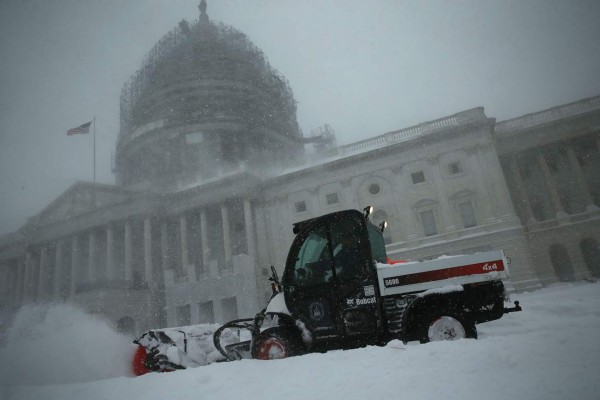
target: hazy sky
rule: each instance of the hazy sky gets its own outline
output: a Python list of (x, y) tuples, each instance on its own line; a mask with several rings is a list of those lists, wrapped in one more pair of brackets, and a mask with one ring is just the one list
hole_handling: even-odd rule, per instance
[[(266, 54), (272, 66), (288, 78), (298, 104), (298, 121), (304, 133), (327, 122), (335, 129), (339, 143), (346, 143), (449, 115), (473, 107), (484, 106), (487, 115), (501, 120), (600, 94), (600, 0), (455, 0), (451, 1), (399, 0), (208, 0), (208, 16), (242, 30)], [(16, 230), (77, 180), (92, 180), (92, 135), (65, 136), (66, 130), (97, 117), (97, 182), (114, 183), (110, 162), (119, 126), (119, 96), (123, 83), (140, 67), (142, 59), (156, 41), (183, 19), (190, 21), (198, 18), (198, 0), (0, 0), (0, 234)]]

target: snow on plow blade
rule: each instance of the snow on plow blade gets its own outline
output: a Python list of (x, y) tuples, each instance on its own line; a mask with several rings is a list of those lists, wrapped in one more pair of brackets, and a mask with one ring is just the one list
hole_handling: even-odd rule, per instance
[[(201, 366), (216, 362), (242, 358), (240, 354), (245, 354), (240, 346), (231, 352), (233, 358), (225, 357), (223, 351), (240, 343), (240, 337), (245, 338), (244, 334), (238, 329), (228, 329), (229, 323), (222, 326), (218, 324), (204, 324), (173, 328), (150, 330), (134, 341), (138, 348), (132, 359), (132, 371), (137, 376), (150, 372), (165, 372)], [(215, 333), (218, 333), (217, 339), (220, 347), (215, 346)], [(251, 343), (248, 341), (248, 351)]]

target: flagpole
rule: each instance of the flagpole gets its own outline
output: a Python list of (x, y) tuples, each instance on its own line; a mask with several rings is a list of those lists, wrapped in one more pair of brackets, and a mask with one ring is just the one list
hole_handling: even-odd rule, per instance
[(96, 126), (95, 117), (94, 115), (93, 122), (94, 127), (93, 132), (93, 181), (95, 184), (96, 180)]

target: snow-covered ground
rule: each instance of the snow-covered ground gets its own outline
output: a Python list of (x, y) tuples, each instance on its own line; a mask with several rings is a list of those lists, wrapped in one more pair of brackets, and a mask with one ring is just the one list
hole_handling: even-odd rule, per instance
[(600, 399), (600, 283), (559, 284), (536, 292), (513, 295), (513, 300), (520, 300), (525, 311), (507, 315), (499, 320), (479, 326), (480, 339), (425, 344), (393, 342), (384, 347), (375, 347), (310, 355), (275, 361), (248, 360), (216, 364), (164, 374), (150, 374), (136, 378), (125, 376), (133, 346), (124, 338), (111, 331), (104, 322), (69, 306), (37, 306), (23, 309), (15, 320), (0, 351), (0, 399), (145, 399), (287, 399), (461, 399), (545, 399)]

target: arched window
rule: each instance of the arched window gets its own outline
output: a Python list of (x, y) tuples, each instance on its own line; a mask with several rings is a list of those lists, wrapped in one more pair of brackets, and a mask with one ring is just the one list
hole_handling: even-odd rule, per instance
[(573, 208), (574, 206), (573, 204), (572, 193), (568, 191), (564, 190), (559, 190), (558, 195), (559, 193), (559, 199), (562, 207), (564, 211), (568, 214), (573, 214), (574, 212)]
[(600, 190), (592, 190), (591, 193), (592, 199), (595, 206), (600, 207)]
[(418, 218), (421, 221), (423, 229), (424, 236), (433, 236), (438, 234), (438, 230), (436, 220), (437, 209), (436, 211), (437, 204), (434, 200), (430, 199), (424, 199), (415, 204), (414, 209), (416, 210)]
[(592, 238), (585, 238), (580, 243), (580, 248), (587, 267), (594, 278), (600, 278), (600, 246), (596, 240)]
[(538, 195), (533, 195), (530, 200), (531, 208), (533, 214), (536, 221), (544, 221), (546, 218), (545, 213), (544, 200), (542, 196)]
[(574, 280), (574, 271), (567, 250), (563, 245), (559, 244), (554, 244), (549, 248), (549, 253), (553, 267), (559, 281), (570, 281)]

